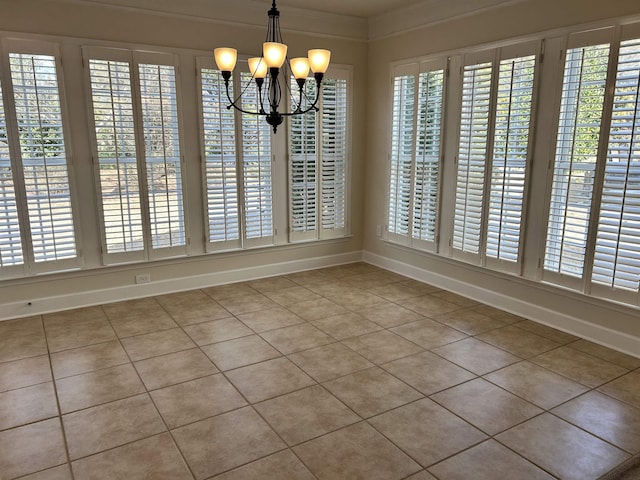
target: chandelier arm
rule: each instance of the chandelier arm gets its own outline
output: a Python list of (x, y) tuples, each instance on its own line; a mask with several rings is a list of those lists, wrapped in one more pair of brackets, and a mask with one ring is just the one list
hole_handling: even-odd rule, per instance
[(262, 111), (254, 112), (248, 111), (237, 105), (236, 102), (240, 97), (235, 100), (232, 99), (229, 92), (229, 80), (225, 78), (225, 87), (227, 98), (230, 103), (227, 105), (227, 109), (231, 109), (232, 107), (237, 110), (243, 113), (251, 115), (262, 115), (267, 116), (266, 112)]

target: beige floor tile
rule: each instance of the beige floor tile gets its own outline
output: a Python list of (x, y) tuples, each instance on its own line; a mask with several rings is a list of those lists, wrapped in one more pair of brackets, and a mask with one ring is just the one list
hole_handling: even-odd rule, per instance
[(430, 396), (432, 399), (486, 433), (492, 436), (543, 412), (543, 410), (482, 379), (476, 379)]
[(156, 297), (157, 299), (178, 324), (183, 326), (230, 317), (231, 314), (210, 297), (200, 290), (193, 290), (195, 291), (184, 292)]
[(313, 440), (294, 448), (294, 451), (314, 474), (321, 480), (339, 479), (360, 480), (400, 480), (419, 470), (420, 466), (389, 441), (377, 432), (369, 425), (363, 422), (337, 431)]
[(431, 295), (446, 301), (466, 308), (474, 306), (479, 305), (479, 302), (469, 298), (444, 290), (440, 290), (442, 291), (432, 293)]
[(241, 297), (258, 293), (255, 289), (251, 288), (247, 283), (239, 282), (240, 283), (226, 284), (200, 289), (206, 294), (217, 301), (224, 299), (236, 297)]
[(215, 477), (215, 480), (315, 480), (316, 478), (291, 451), (286, 450), (248, 464), (221, 475)]
[(479, 312), (490, 317), (501, 321), (505, 323), (511, 324), (525, 320), (525, 318), (519, 316), (505, 311), (503, 310), (486, 305), (479, 305), (471, 308), (475, 311)]
[(561, 331), (551, 327), (529, 320), (524, 320), (513, 325), (561, 344), (566, 344), (578, 340), (578, 337)]
[(122, 344), (132, 361), (136, 361), (192, 348), (196, 346), (181, 328), (176, 328), (132, 337), (128, 337), (122, 340)]
[(529, 362), (523, 361), (487, 375), (486, 379), (544, 409), (550, 409), (575, 397), (585, 392), (589, 389), (582, 385)]
[(109, 319), (116, 319), (131, 316), (147, 317), (148, 318), (167, 313), (166, 312), (154, 297), (149, 297), (147, 298), (136, 299), (102, 305), (102, 308)]
[(433, 349), (433, 352), (462, 367), (478, 375), (482, 375), (516, 362), (521, 359), (505, 351), (492, 346), (473, 338), (469, 338), (457, 342)]
[(67, 461), (61, 427), (59, 417), (40, 422), (0, 432), (0, 471), (7, 480), (63, 464)]
[(111, 319), (111, 324), (117, 335), (121, 338), (145, 334), (178, 327), (178, 326), (167, 312), (163, 310), (152, 315), (132, 315), (123, 317), (119, 316)]
[(75, 480), (101, 480), (105, 479), (148, 480), (190, 480), (194, 479), (169, 434), (165, 433), (126, 445), (92, 456), (76, 461), (72, 464)]
[(631, 370), (640, 367), (640, 358), (634, 357), (597, 344), (582, 339), (568, 345), (570, 347), (612, 363)]
[(341, 306), (336, 304), (325, 298), (321, 298), (314, 300), (309, 300), (291, 305), (287, 308), (303, 319), (308, 321), (312, 321), (331, 316), (348, 312), (348, 310)]
[(163, 432), (166, 428), (147, 393), (65, 415), (62, 416), (70, 458), (74, 460)]
[(389, 331), (385, 331), (375, 332), (361, 336), (348, 339), (343, 341), (345, 345), (354, 350), (372, 362), (379, 364), (387, 362), (424, 351), (421, 347)]
[(0, 363), (0, 392), (21, 388), (51, 381), (52, 377), (51, 369), (48, 355), (33, 357), (4, 363)]
[(48, 353), (42, 322), (38, 317), (37, 319), (25, 320), (12, 320), (0, 322), (0, 327), (5, 326), (1, 324), (12, 324), (24, 322), (28, 325), (33, 325), (37, 328), (24, 327), (26, 328), (0, 328), (0, 362), (8, 362), (36, 356), (45, 355)]
[(0, 430), (4, 430), (10, 428), (47, 419), (58, 415), (58, 409), (52, 381), (40, 384), (0, 393)]
[(518, 455), (493, 440), (489, 440), (443, 461), (429, 468), (438, 478), (450, 480), (466, 480), (470, 479), (479, 480), (513, 479), (540, 480), (553, 480), (553, 477)]
[(21, 478), (20, 480), (72, 480), (70, 466), (66, 464), (39, 472)]
[[(325, 281), (331, 281), (336, 276), (330, 272), (322, 270), (308, 270), (284, 275), (284, 277), (300, 285), (306, 285), (320, 282)], [(347, 274), (345, 272), (345, 277)]]
[(276, 307), (240, 315), (237, 318), (254, 331), (260, 333), (271, 330), (304, 323), (303, 319), (294, 313), (282, 307)]
[(438, 480), (426, 471), (425, 472), (424, 470), (420, 472), (410, 476), (405, 480)]
[(425, 292), (421, 289), (412, 287), (403, 283), (395, 283), (369, 288), (368, 291), (385, 299), (392, 302), (402, 302), (402, 300), (423, 295)]
[(324, 383), (325, 387), (360, 416), (366, 418), (411, 402), (422, 397), (420, 393), (378, 367), (361, 371)]
[(350, 310), (355, 311), (365, 308), (388, 303), (385, 299), (370, 293), (356, 290), (344, 291), (328, 296), (329, 300), (342, 306)]
[(369, 308), (358, 311), (359, 314), (385, 328), (388, 328), (412, 322), (423, 319), (423, 316), (413, 311), (394, 304), (388, 304)]
[(274, 308), (279, 305), (261, 293), (254, 293), (217, 300), (225, 309), (234, 315), (241, 315), (247, 313), (265, 310), (270, 308)]
[(369, 290), (378, 287), (386, 286), (406, 279), (407, 278), (392, 273), (381, 270), (379, 271), (350, 275), (343, 277), (343, 280), (355, 287), (365, 290)]
[(220, 374), (206, 377), (175, 385), (151, 392), (151, 396), (167, 425), (171, 429), (209, 417), (245, 406), (247, 403), (231, 384)]
[(198, 349), (192, 349), (148, 359), (137, 362), (134, 365), (148, 390), (153, 390), (217, 373), (219, 371), (204, 354)]
[[(483, 433), (428, 399), (424, 399), (368, 420), (374, 427), (419, 462), (422, 466), (426, 467), (482, 441), (487, 438)], [(453, 436), (450, 432), (457, 432)]]
[(562, 420), (549, 414), (543, 414), (509, 430), (497, 436), (497, 440), (547, 471), (564, 480), (595, 480), (629, 457), (626, 453)]
[(431, 294), (418, 297), (414, 297), (403, 301), (401, 305), (424, 316), (430, 317), (454, 311), (459, 310), (463, 307), (439, 298)]
[(261, 334), (262, 338), (266, 340), (278, 350), (284, 354), (288, 354), (331, 343), (336, 341), (311, 324), (306, 323), (297, 325), (268, 331)]
[(562, 347), (533, 358), (530, 361), (592, 388), (597, 387), (615, 378), (625, 374), (628, 370), (600, 359), (567, 347)]
[(334, 338), (339, 340), (356, 336), (380, 330), (382, 327), (368, 320), (362, 316), (356, 313), (345, 313), (328, 317), (313, 321), (313, 324)]
[(252, 408), (246, 407), (239, 410), (227, 413), (174, 430), (173, 434), (176, 441), (195, 475), (197, 480), (208, 478), (283, 449), (285, 445), (276, 434), (259, 416)]
[(59, 378), (85, 373), (129, 363), (129, 358), (118, 340), (108, 342), (51, 354), (51, 360), (54, 377)]
[(405, 286), (409, 287), (413, 289), (416, 289), (420, 291), (422, 295), (427, 294), (434, 293), (442, 290), (441, 288), (431, 285), (427, 283), (412, 279), (408, 279), (400, 282), (399, 284)]
[(640, 372), (635, 371), (621, 377), (599, 388), (599, 390), (607, 394), (608, 395), (640, 408)]
[(560, 346), (561, 344), (512, 325), (511, 325), (480, 334), (476, 337), (485, 342), (498, 347), (522, 358), (527, 358), (544, 353)]
[(599, 392), (591, 391), (554, 409), (552, 413), (633, 454), (640, 452), (640, 409), (621, 402)]
[(49, 320), (46, 315), (44, 323), (50, 352), (55, 352), (87, 346), (114, 340), (117, 338), (109, 322), (101, 311), (102, 310), (90, 310), (99, 312), (96, 317), (90, 318), (82, 318), (85, 316), (79, 316), (75, 318), (54, 317)]
[(307, 387), (315, 383), (312, 379), (289, 360), (285, 358), (279, 358), (225, 372), (229, 379), (251, 403), (260, 401)]
[(328, 345), (319, 347), (296, 353), (289, 356), (289, 359), (295, 363), (318, 382), (322, 382), (372, 367), (373, 364), (357, 353), (341, 344), (340, 342)]
[(155, 298), (158, 303), (164, 307), (167, 312), (171, 313), (178, 310), (185, 310), (194, 305), (199, 305), (202, 303), (211, 301), (211, 297), (202, 291), (200, 290), (190, 290), (188, 291), (178, 292), (156, 296)]
[(283, 289), (297, 286), (297, 284), (289, 279), (283, 276), (277, 276), (275, 277), (269, 277), (247, 282), (250, 287), (260, 292), (264, 292)]
[(362, 420), (342, 403), (320, 386), (313, 386), (308, 388), (256, 404), (255, 408), (288, 445), (295, 445)]
[(461, 331), (469, 335), (475, 335), (498, 328), (503, 327), (508, 324), (500, 320), (488, 316), (469, 308), (432, 317), (439, 322)]
[(476, 377), (474, 374), (436, 355), (429, 352), (424, 352), (418, 354), (406, 357), (381, 365), (385, 370), (407, 383), (425, 395), (430, 395), (434, 393), (470, 380)]
[(202, 347), (202, 351), (213, 361), (220, 370), (224, 371), (260, 362), (281, 356), (281, 354), (267, 342), (257, 335), (243, 337)]
[(62, 413), (66, 413), (117, 400), (144, 392), (144, 387), (132, 365), (128, 364), (56, 380), (58, 396)]
[(306, 288), (299, 286), (295, 286), (282, 289), (265, 291), (264, 294), (273, 301), (281, 305), (286, 306), (310, 300), (317, 300), (321, 298), (319, 295)]
[(354, 293), (364, 293), (363, 290), (355, 287), (350, 283), (342, 279), (325, 280), (319, 282), (305, 285), (310, 290), (325, 297), (329, 297), (336, 296), (340, 297), (349, 292)]
[(459, 331), (429, 319), (425, 319), (395, 327), (389, 330), (417, 344), (426, 349), (432, 348), (454, 342), (466, 338), (467, 335)]
[(62, 324), (69, 322), (74, 322), (76, 321), (81, 322), (87, 320), (105, 319), (106, 315), (101, 306), (92, 306), (90, 307), (86, 307), (62, 311), (43, 315), (43, 319), (45, 324), (49, 323), (53, 325)]
[(200, 346), (233, 339), (254, 334), (251, 329), (235, 318), (225, 319), (191, 325), (184, 327), (185, 332)]

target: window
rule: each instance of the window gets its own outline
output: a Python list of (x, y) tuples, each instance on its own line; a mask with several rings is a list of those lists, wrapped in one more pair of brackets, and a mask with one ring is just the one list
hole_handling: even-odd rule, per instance
[(91, 101), (95, 134), (95, 160), (99, 177), (103, 234), (103, 252), (107, 262), (153, 258), (186, 253), (187, 242), (182, 187), (180, 140), (178, 120), (178, 105), (174, 59), (171, 55), (138, 54), (125, 51), (112, 51), (104, 49), (85, 49), (85, 56), (90, 81)]
[[(496, 58), (474, 61), (473, 56), (463, 68), (462, 79), (462, 99), (456, 177), (456, 195), (452, 246), (456, 257), (507, 271), (516, 272), (520, 269), (521, 245), (527, 166), (529, 162), (536, 60), (536, 43), (516, 46), (512, 52), (505, 48), (495, 52)], [(492, 57), (495, 53), (489, 52), (483, 56)]]
[(389, 240), (434, 250), (436, 245), (440, 170), (442, 150), (441, 145), (443, 114), (445, 68), (444, 61), (439, 61), (410, 66), (399, 67), (394, 78), (391, 162), (389, 214), (387, 230)]
[(37, 273), (79, 266), (77, 238), (69, 172), (70, 157), (65, 139), (63, 101), (59, 87), (59, 68), (56, 50), (51, 45), (38, 43), (26, 44), (6, 42), (5, 47), (9, 51), (2, 69), (9, 72), (10, 85), (6, 85), (8, 105), (0, 105), (0, 264), (2, 276), (22, 275), (28, 272)]
[[(574, 46), (566, 52), (561, 106), (559, 119), (544, 267), (544, 279), (590, 293), (637, 304), (640, 278), (640, 38), (622, 29), (622, 40)], [(600, 37), (612, 38), (613, 28), (600, 33)], [(612, 62), (616, 75), (610, 75)]]
[[(348, 105), (349, 71), (333, 68), (328, 71), (321, 87), (320, 98), (317, 105), (319, 112), (289, 117), (290, 204), (290, 237), (292, 241), (329, 238), (346, 235), (346, 190), (348, 147)], [(302, 101), (302, 108), (308, 108), (310, 101), (315, 98), (315, 80), (309, 78)], [(295, 79), (291, 79), (291, 90), (295, 92), (298, 88)]]
[[(219, 71), (214, 68), (212, 58), (199, 58), (203, 156), (208, 228), (208, 243), (213, 250), (259, 246), (274, 244), (273, 181), (273, 162), (270, 127), (262, 116), (253, 116), (227, 108), (228, 102), (224, 82)], [(242, 109), (255, 112), (258, 101), (257, 89), (248, 72), (237, 72), (231, 81), (230, 92), (242, 91)], [(240, 81), (243, 88), (233, 88)], [(267, 82), (263, 88), (269, 87)]]

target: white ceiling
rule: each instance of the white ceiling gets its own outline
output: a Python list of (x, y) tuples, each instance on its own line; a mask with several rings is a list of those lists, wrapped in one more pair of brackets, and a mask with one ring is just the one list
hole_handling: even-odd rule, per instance
[[(377, 16), (397, 9), (424, 2), (424, 0), (319, 0), (315, 1), (303, 0), (277, 0), (277, 7), (294, 7), (302, 9), (318, 11), (328, 13), (361, 17), (368, 17)], [(272, 0), (263, 0), (264, 4), (269, 7)], [(448, 0), (453, 3), (456, 0)]]

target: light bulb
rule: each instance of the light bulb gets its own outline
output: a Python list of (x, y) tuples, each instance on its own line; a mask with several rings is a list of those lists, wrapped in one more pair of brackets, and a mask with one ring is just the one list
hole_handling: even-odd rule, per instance
[(308, 75), (309, 71), (309, 62), (307, 58), (303, 57), (297, 57), (299, 58), (294, 58), (290, 60), (290, 64), (291, 68), (293, 74), (296, 79), (306, 79)]
[(249, 68), (252, 75), (254, 79), (265, 78), (267, 74), (267, 69), (268, 69), (267, 65), (265, 61), (262, 57), (254, 57), (248, 59)]
[(214, 49), (214, 54), (216, 63), (220, 71), (233, 71), (237, 60), (237, 50), (232, 48), (224, 47)]
[(273, 42), (264, 42), (263, 45), (263, 56), (266, 63), (267, 67), (272, 68), (281, 68), (286, 58), (287, 50), (287, 45), (281, 43)]
[(324, 74), (328, 67), (330, 60), (331, 53), (329, 50), (321, 49), (313, 49), (308, 51), (308, 57), (311, 70), (315, 73), (320, 73)]

